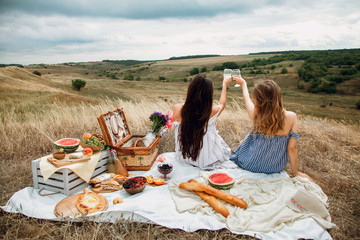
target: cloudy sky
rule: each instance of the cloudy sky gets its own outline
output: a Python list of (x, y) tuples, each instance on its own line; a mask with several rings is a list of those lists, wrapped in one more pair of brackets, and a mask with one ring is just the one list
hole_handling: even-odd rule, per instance
[(22, 64), (97, 61), (108, 59), (116, 59), (157, 60), (176, 56), (207, 54), (234, 55), (265, 51), (360, 48), (360, 0), (209, 0), (66, 0), (0, 0), (0, 63), (18, 63)]

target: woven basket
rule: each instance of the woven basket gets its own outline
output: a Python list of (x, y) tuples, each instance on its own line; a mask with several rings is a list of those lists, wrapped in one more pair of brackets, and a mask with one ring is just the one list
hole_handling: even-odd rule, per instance
[[(146, 171), (150, 169), (157, 157), (158, 153), (158, 145), (160, 140), (160, 136), (158, 136), (151, 142), (149, 146), (145, 147), (141, 146), (137, 146), (140, 140), (149, 140), (145, 138), (145, 135), (131, 135), (129, 127), (127, 123), (125, 115), (123, 109), (116, 109), (116, 110), (105, 113), (99, 116), (98, 119), (106, 144), (115, 148), (119, 159), (121, 160), (128, 171)], [(114, 134), (113, 131), (111, 122), (114, 115), (117, 116), (117, 119), (121, 119), (122, 123), (121, 124), (124, 128), (125, 137), (119, 139), (119, 134)], [(131, 145), (131, 147), (124, 147), (124, 144), (134, 139), (137, 139)]]
[(132, 143), (132, 147), (146, 147), (145, 143), (143, 142), (146, 141), (150, 144), (149, 145), (151, 144), (149, 140), (146, 138), (141, 138), (136, 140)]
[(134, 156), (128, 155), (121, 155), (123, 156), (118, 155), (119, 159), (123, 162), (125, 166), (128, 171), (137, 171), (135, 170), (141, 171), (145, 171), (149, 170), (152, 166), (158, 155), (158, 148), (155, 148), (152, 154), (148, 155), (132, 155)]

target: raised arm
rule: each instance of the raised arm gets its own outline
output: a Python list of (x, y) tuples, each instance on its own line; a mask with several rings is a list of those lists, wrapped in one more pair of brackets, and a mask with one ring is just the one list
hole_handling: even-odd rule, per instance
[[(293, 137), (289, 138), (288, 147), (289, 161), (291, 166), (292, 172), (294, 175), (295, 176), (300, 176), (309, 179), (310, 181), (314, 181), (306, 174), (298, 171), (297, 160), (297, 151), (298, 153), (297, 146), (297, 140)], [(298, 128), (297, 117), (295, 113), (291, 112), (287, 112), (287, 117), (289, 117), (292, 122), (292, 126), (291, 131), (295, 132), (293, 133), (298, 133)]]
[(254, 104), (251, 100), (247, 86), (247, 84), (245, 80), (240, 76), (241, 77), (233, 77), (234, 81), (238, 84), (241, 85), (243, 94), (243, 98), (247, 112), (251, 120), (254, 121), (255, 117), (255, 108)]
[(214, 106), (212, 112), (211, 116), (215, 115), (220, 108), (219, 116), (224, 109), (226, 105), (227, 91), (227, 89), (228, 85), (232, 82), (231, 77), (226, 78), (224, 77), (222, 85), (222, 90), (221, 95), (219, 100), (219, 104), (218, 106)]

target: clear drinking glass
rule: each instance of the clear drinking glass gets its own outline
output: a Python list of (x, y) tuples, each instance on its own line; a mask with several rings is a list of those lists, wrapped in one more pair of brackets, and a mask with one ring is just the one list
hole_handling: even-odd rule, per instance
[(232, 70), (230, 69), (224, 69), (224, 78), (232, 77), (231, 76), (232, 74)]
[[(241, 76), (240, 73), (240, 69), (233, 69), (232, 72), (232, 77), (240, 77)], [(239, 84), (235, 84), (235, 87), (240, 87), (240, 85)]]

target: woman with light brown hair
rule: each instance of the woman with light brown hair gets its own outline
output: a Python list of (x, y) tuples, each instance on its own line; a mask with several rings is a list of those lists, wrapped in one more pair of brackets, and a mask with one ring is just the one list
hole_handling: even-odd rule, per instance
[(228, 168), (234, 168), (238, 166), (228, 159), (231, 154), (231, 150), (218, 133), (215, 126), (215, 121), (224, 109), (226, 104), (227, 86), (232, 82), (231, 77), (223, 79), (222, 90), (218, 106), (213, 104), (213, 84), (211, 79), (202, 74), (197, 74), (189, 85), (185, 102), (174, 105), (173, 110), (175, 134), (175, 144), (176, 160), (184, 162), (203, 169)]
[(310, 180), (312, 179), (306, 174), (298, 171), (297, 162), (297, 139), (299, 138), (298, 129), (297, 117), (295, 113), (284, 109), (282, 105), (281, 90), (277, 83), (271, 80), (260, 81), (253, 90), (252, 101), (249, 95), (246, 81), (241, 77), (234, 77), (233, 80), (238, 84), (242, 86), (243, 96), (247, 112), (253, 123), (253, 129), (234, 152), (230, 159), (243, 169), (253, 172), (264, 173), (269, 174), (279, 172), (285, 168), (289, 161), (294, 175), (304, 177)]

